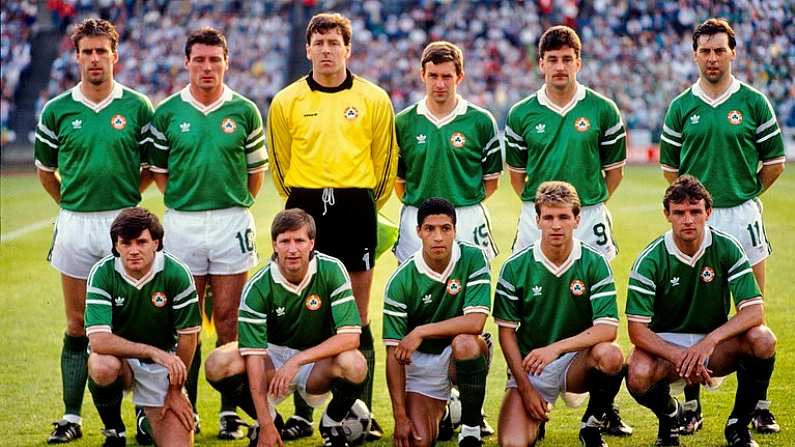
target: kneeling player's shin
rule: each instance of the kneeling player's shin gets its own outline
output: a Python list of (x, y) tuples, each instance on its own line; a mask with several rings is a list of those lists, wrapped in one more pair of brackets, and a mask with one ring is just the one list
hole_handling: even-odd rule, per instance
[[(198, 413), (197, 403), (198, 391), (198, 380), (202, 359), (202, 347), (201, 342), (197, 343), (192, 362), (188, 371), (187, 379), (185, 385), (189, 400), (192, 406), (194, 413)], [(223, 396), (222, 401), (223, 403)]]
[(670, 394), (670, 385), (665, 379), (653, 385), (644, 393), (633, 392), (630, 387), (630, 393), (638, 403), (652, 410), (655, 415), (660, 418), (673, 414), (677, 409), (675, 400)]
[[(341, 422), (351, 407), (364, 391), (366, 381), (358, 384), (349, 381), (344, 379), (335, 379), (332, 385), (332, 390), (333, 397), (326, 409), (326, 416), (336, 423)], [(329, 421), (323, 421), (328, 424)]]
[(362, 327), (360, 338), (359, 350), (364, 356), (366, 360), (368, 370), (367, 374), (367, 378), (364, 384), (364, 388), (361, 394), (361, 400), (367, 405), (368, 409), (372, 409), (372, 393), (374, 377), (375, 361), (374, 342), (370, 326), (369, 324)]
[(479, 427), (481, 420), (481, 410), (485, 399), (486, 381), (488, 370), (487, 360), (485, 356), (481, 355), (473, 359), (457, 360), (455, 363), (456, 369), (457, 385), (459, 390), (462, 409), (461, 424), (471, 427)]
[(625, 368), (623, 368), (617, 374), (611, 375), (605, 373), (596, 368), (592, 368), (589, 373), (588, 378), (588, 390), (590, 395), (588, 405), (585, 413), (582, 418), (583, 422), (587, 421), (589, 416), (593, 415), (599, 420), (611, 406), (620, 388), (624, 376)]
[(232, 409), (236, 406), (244, 410), (252, 418), (257, 419), (256, 410), (252, 400), (248, 381), (246, 374), (238, 374), (215, 381), (209, 381), (210, 385), (228, 399)]
[(767, 359), (762, 359), (750, 356), (745, 356), (739, 359), (737, 370), (737, 388), (734, 406), (729, 419), (736, 419), (744, 426), (750, 422), (752, 414), (758, 400), (764, 399), (774, 369), (775, 359), (775, 355)]
[(94, 380), (89, 378), (88, 383), (88, 387), (93, 399), (94, 404), (103, 423), (106, 429), (115, 429), (123, 432), (124, 426), (121, 415), (121, 405), (123, 397), (123, 383), (121, 378), (106, 386), (99, 386)]

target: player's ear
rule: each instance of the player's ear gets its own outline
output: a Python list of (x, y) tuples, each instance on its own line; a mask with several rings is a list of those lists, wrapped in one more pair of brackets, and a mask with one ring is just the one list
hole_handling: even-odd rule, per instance
[(315, 243), (315, 239), (309, 239), (309, 241), (310, 249), (309, 247), (310, 252), (312, 252), (314, 251)]
[(115, 258), (116, 257), (120, 257), (120, 255), (116, 248), (116, 241), (112, 241), (112, 246), (111, 251)]
[(311, 61), (310, 46), (311, 45), (307, 44), (305, 45), (306, 53), (306, 58)]
[(163, 244), (163, 240), (161, 239), (159, 239), (157, 240), (158, 244), (156, 251), (162, 251), (164, 247)]

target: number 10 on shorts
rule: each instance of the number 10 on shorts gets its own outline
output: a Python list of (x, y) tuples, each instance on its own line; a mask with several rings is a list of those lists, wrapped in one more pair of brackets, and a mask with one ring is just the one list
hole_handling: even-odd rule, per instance
[(250, 228), (248, 228), (244, 231), (238, 232), (235, 236), (238, 241), (240, 250), (243, 254), (255, 251), (254, 231)]

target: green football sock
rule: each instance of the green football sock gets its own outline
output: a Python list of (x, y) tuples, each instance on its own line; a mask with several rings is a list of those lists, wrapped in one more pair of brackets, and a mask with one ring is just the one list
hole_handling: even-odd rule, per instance
[(362, 327), (362, 331), (360, 337), (360, 341), (359, 350), (364, 356), (366, 360), (368, 370), (367, 373), (367, 377), (364, 383), (364, 387), (360, 398), (372, 412), (372, 394), (374, 377), (375, 361), (374, 342), (370, 326), (369, 324)]
[(694, 384), (692, 385), (685, 385), (684, 391), (685, 401), (700, 401), (700, 384)]
[(652, 410), (655, 415), (660, 418), (670, 415), (676, 411), (676, 400), (670, 394), (670, 385), (665, 379), (653, 385), (644, 393), (635, 393), (630, 390), (630, 393), (638, 403)]
[(85, 336), (76, 337), (64, 334), (63, 345), (61, 356), (61, 371), (63, 391), (63, 399), (65, 410), (65, 414), (68, 414), (80, 416), (81, 412), (82, 403), (88, 375), (87, 368), (88, 352), (87, 354), (88, 338)]
[(457, 382), (462, 407), (461, 424), (473, 427), (479, 427), (481, 420), (481, 410), (485, 399), (486, 385), (486, 381), (488, 370), (487, 362), (485, 356), (481, 355), (475, 358), (455, 361)]
[(360, 396), (364, 388), (365, 383), (356, 384), (343, 379), (336, 379), (332, 384), (332, 399), (328, 405), (326, 411), (326, 415), (335, 422), (341, 422), (353, 404)]
[(302, 418), (311, 423), (313, 420), (313, 414), (314, 410), (301, 396), (299, 392), (293, 392), (293, 399), (295, 410), (294, 414)]
[(757, 403), (766, 393), (774, 369), (775, 359), (775, 355), (767, 359), (763, 359), (747, 356), (740, 358), (738, 362), (737, 373), (737, 382), (738, 382), (734, 406), (728, 419), (737, 419), (743, 426), (747, 426), (751, 419), (753, 410), (755, 409)]
[(623, 380), (623, 370), (617, 374), (613, 375), (609, 375), (593, 367), (589, 373), (588, 380), (589, 401), (585, 412), (582, 418), (582, 422), (586, 422), (592, 414), (598, 419), (601, 419), (612, 404)]
[(124, 431), (124, 425), (121, 415), (121, 404), (123, 397), (123, 386), (121, 378), (119, 378), (108, 386), (101, 386), (89, 378), (88, 387), (99, 415), (106, 429), (114, 429), (118, 431)]
[(185, 385), (189, 400), (192, 406), (194, 413), (198, 413), (197, 405), (198, 389), (198, 380), (201, 364), (202, 357), (201, 352), (201, 343), (199, 342), (196, 347), (192, 362), (188, 371), (188, 374)]

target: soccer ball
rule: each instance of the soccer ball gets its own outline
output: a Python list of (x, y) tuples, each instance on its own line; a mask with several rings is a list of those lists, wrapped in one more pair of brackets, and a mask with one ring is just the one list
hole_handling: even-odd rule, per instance
[(452, 388), (451, 390), (450, 397), (448, 403), (448, 409), (451, 422), (454, 429), (459, 427), (461, 425), (462, 407), (459, 392), (457, 388)]
[(361, 400), (357, 399), (341, 423), (347, 440), (351, 445), (363, 443), (370, 430), (371, 424), (371, 414), (366, 404)]

